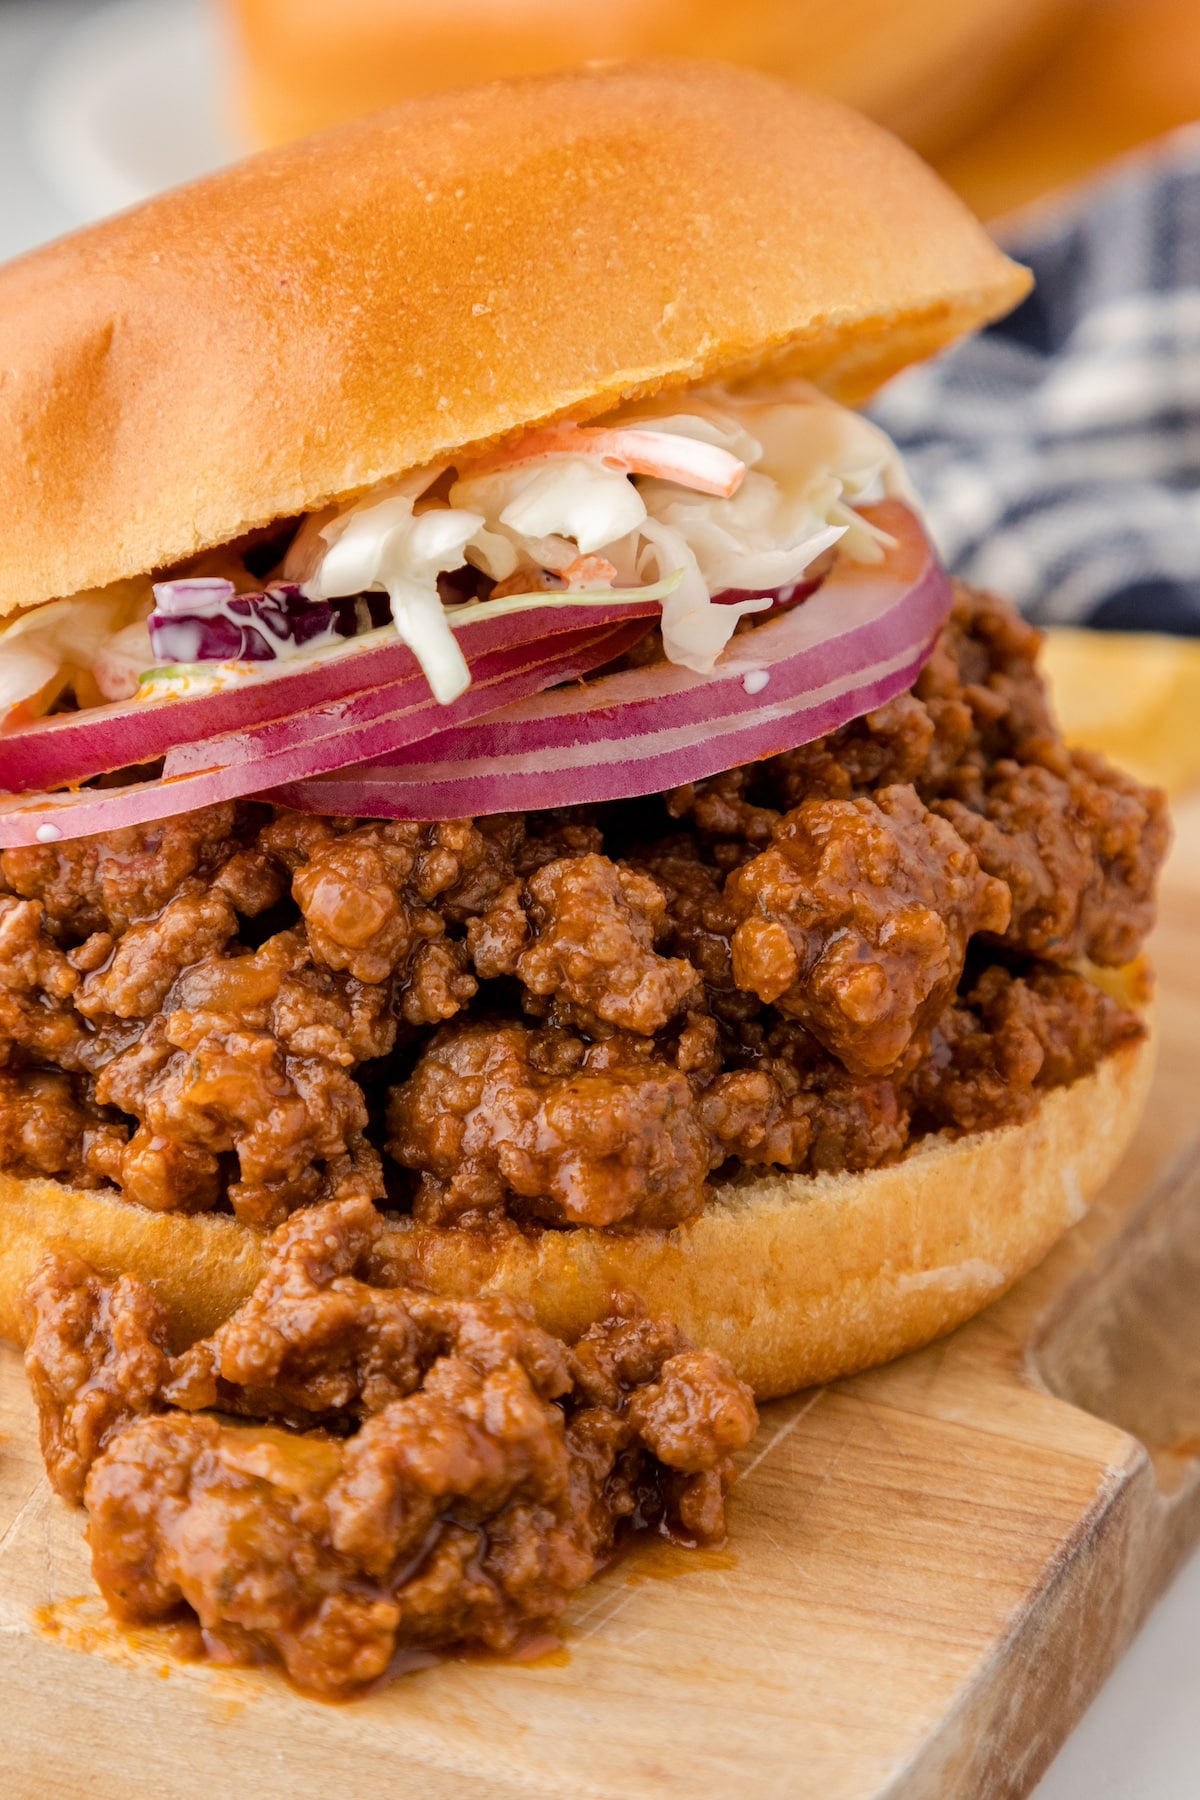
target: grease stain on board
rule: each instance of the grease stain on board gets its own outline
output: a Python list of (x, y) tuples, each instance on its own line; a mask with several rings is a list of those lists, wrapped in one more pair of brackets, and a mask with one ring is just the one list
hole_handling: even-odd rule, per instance
[(204, 1661), (204, 1649), (198, 1628), (190, 1624), (174, 1622), (156, 1626), (124, 1627), (113, 1619), (100, 1596), (83, 1594), (60, 1599), (32, 1609), (31, 1620), (37, 1635), (75, 1653), (98, 1654), (122, 1666), (155, 1666), (164, 1678), (176, 1667)]
[(215, 1724), (228, 1724), (243, 1713), (249, 1701), (261, 1695), (263, 1677), (258, 1671), (220, 1666), (207, 1657), (200, 1628), (194, 1621), (178, 1620), (158, 1625), (125, 1626), (113, 1618), (99, 1594), (83, 1594), (63, 1598), (31, 1609), (30, 1619), (35, 1635), (72, 1653), (98, 1656), (119, 1667), (140, 1670), (166, 1681), (186, 1671), (203, 1671), (205, 1697)]
[(653, 1581), (675, 1580), (685, 1576), (711, 1572), (728, 1572), (738, 1567), (738, 1555), (731, 1548), (689, 1548), (662, 1540), (633, 1546), (627, 1553), (624, 1574), (624, 1585), (634, 1587)]

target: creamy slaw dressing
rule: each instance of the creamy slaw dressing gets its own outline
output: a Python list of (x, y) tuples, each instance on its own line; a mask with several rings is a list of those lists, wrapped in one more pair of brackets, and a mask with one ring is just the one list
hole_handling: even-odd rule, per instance
[[(368, 637), (397, 636), (412, 648), (438, 701), (446, 704), (470, 686), (470, 672), (454, 634), (456, 624), (506, 600), (444, 604), (437, 580), (469, 566), (505, 588), (523, 607), (556, 604), (590, 593), (609, 599), (653, 587), (662, 602), (662, 643), (667, 659), (702, 674), (711, 671), (744, 615), (772, 605), (762, 594), (794, 583), (834, 544), (852, 561), (878, 561), (890, 541), (853, 508), (880, 493), (913, 500), (899, 456), (884, 432), (803, 382), (790, 382), (744, 395), (711, 385), (629, 405), (594, 425), (548, 427), (474, 464), (428, 466), (305, 519), (275, 579), (298, 584), (309, 601), (331, 601), (374, 591), (388, 594), (393, 622)], [(154, 587), (144, 578), (34, 608), (0, 630), (0, 718), (45, 712), (69, 689), (81, 707), (126, 698), (166, 699), (262, 678), (273, 662), (203, 662), (157, 670), (146, 621), (155, 607)], [(362, 638), (278, 646), (277, 658), (342, 655)], [(747, 597), (713, 603), (731, 590)], [(191, 579), (208, 572), (199, 558)], [(559, 591), (543, 592), (548, 575)]]
[(82, 706), (130, 698), (136, 691), (140, 673), (153, 660), (145, 621), (153, 607), (153, 596), (145, 579), (134, 579), (39, 606), (8, 622), (0, 631), (0, 718), (19, 705), (33, 712), (48, 710), (68, 687), (73, 687)]

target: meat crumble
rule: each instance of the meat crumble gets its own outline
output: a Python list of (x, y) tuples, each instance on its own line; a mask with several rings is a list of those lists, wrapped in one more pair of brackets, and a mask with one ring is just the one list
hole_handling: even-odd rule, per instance
[(1152, 923), (1154, 882), (1169, 840), (1164, 798), (1061, 741), (1035, 666), (1038, 637), (1005, 603), (959, 586), (952, 616), (912, 690), (817, 743), (649, 799), (549, 813), (417, 825), (301, 816), (252, 803), (216, 806), (162, 824), (0, 854), (0, 1163), (10, 1171), (114, 1188), (131, 1203), (157, 1209), (225, 1209), (262, 1231), (328, 1201), (380, 1203), (452, 1229), (668, 1228), (697, 1215), (715, 1183), (764, 1166), (804, 1172), (867, 1169), (899, 1156), (923, 1133), (976, 1131), (1026, 1118), (1043, 1090), (1074, 1080), (1143, 1028), (1079, 970), (1130, 961)]
[(621, 1300), (571, 1347), (538, 1328), (524, 1309), (501, 1297), (456, 1302), (372, 1282), (372, 1252), (383, 1223), (368, 1198), (306, 1208), (273, 1234), (263, 1279), (244, 1307), (213, 1336), (172, 1359), (165, 1311), (134, 1277), (106, 1286), (76, 1257), (48, 1257), (28, 1294), (34, 1322), (27, 1355), (47, 1467), (60, 1494), (86, 1503), (95, 1579), (118, 1618), (144, 1624), (194, 1615), (211, 1658), (234, 1663), (280, 1662), (297, 1687), (326, 1698), (346, 1697), (384, 1676), (399, 1652), (477, 1646), (504, 1653), (553, 1624), (626, 1533), (658, 1529), (689, 1545), (721, 1540), (734, 1454), (750, 1441), (758, 1419), (750, 1393), (718, 1355), (693, 1348), (672, 1324)]

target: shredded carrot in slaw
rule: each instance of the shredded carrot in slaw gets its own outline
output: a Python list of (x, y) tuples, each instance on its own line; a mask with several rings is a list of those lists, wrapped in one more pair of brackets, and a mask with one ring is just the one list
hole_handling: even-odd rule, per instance
[(727, 499), (737, 492), (746, 473), (745, 463), (724, 449), (695, 438), (634, 427), (586, 427), (567, 422), (532, 433), (510, 447), (492, 453), (461, 473), (464, 479), (558, 456), (582, 456), (596, 459), (615, 472), (663, 479), (708, 495)]

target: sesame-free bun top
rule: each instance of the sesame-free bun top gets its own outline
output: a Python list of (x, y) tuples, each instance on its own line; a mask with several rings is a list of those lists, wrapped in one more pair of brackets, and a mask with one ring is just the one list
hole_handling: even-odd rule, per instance
[(0, 612), (152, 570), (430, 461), (555, 416), (597, 414), (623, 398), (721, 373), (802, 373), (843, 399), (860, 400), (892, 372), (1012, 307), (1029, 283), (932, 172), (888, 133), (829, 99), (719, 64), (662, 63), (604, 66), (414, 100), (388, 113), (249, 160), (33, 253), (0, 271)]

